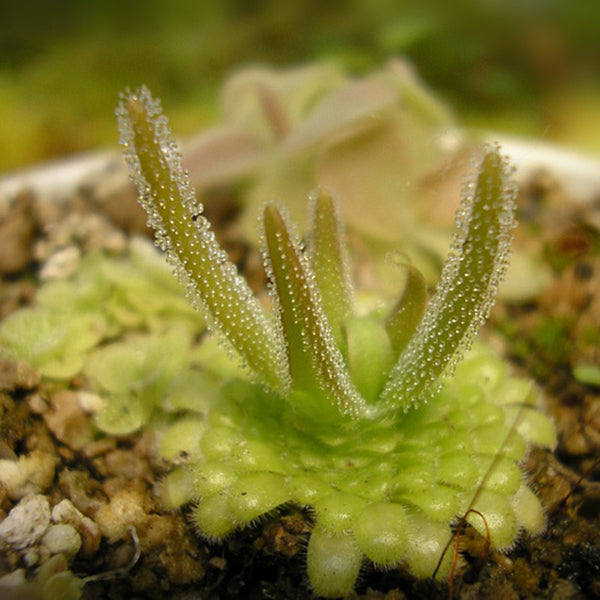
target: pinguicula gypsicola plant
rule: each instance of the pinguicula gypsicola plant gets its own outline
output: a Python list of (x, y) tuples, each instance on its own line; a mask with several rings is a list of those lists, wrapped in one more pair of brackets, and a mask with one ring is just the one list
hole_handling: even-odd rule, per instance
[[(406, 282), (400, 299), (387, 315), (379, 309), (363, 314), (356, 310), (347, 262), (344, 236), (337, 205), (325, 190), (317, 190), (311, 199), (311, 231), (305, 246), (282, 209), (266, 203), (262, 215), (263, 252), (273, 305), (272, 313), (267, 312), (220, 248), (183, 169), (159, 102), (145, 88), (123, 95), (117, 113), (125, 157), (161, 249), (209, 325), (246, 366), (249, 376), (224, 380), (219, 398), (197, 423), (196, 443), (188, 444), (192, 460), (165, 483), (175, 504), (194, 497), (196, 526), (210, 540), (220, 540), (287, 502), (313, 508), (314, 522), (307, 551), (308, 575), (315, 592), (326, 597), (342, 596), (351, 591), (365, 557), (381, 568), (404, 564), (419, 578), (433, 574), (457, 519), (472, 507), (482, 514), (469, 513), (467, 521), (499, 549), (512, 545), (521, 529), (536, 533), (545, 526), (542, 506), (525, 481), (520, 465), (530, 443), (551, 446), (556, 442), (553, 425), (538, 409), (540, 396), (528, 381), (509, 376), (506, 365), (482, 345), (471, 347), (475, 335), (488, 316), (506, 266), (512, 236), (515, 191), (508, 166), (496, 147), (484, 147), (476, 164), (476, 175), (466, 183), (449, 256), (433, 297), (428, 302), (424, 281), (416, 269), (405, 265)], [(447, 576), (451, 561), (447, 556), (436, 573)]]

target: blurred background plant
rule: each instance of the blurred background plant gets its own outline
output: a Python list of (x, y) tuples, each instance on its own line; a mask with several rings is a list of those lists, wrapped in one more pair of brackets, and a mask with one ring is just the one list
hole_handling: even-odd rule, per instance
[(181, 134), (204, 127), (217, 116), (217, 92), (227, 72), (235, 68), (259, 62), (281, 67), (325, 59), (336, 60), (351, 73), (364, 74), (394, 55), (407, 55), (427, 83), (447, 101), (462, 123), (563, 141), (600, 155), (598, 100), (600, 96), (600, 4), (591, 0), (508, 0), (456, 0), (450, 4), (440, 0), (374, 0), (282, 2), (263, 0), (250, 4), (241, 1), (147, 0), (142, 11), (134, 0), (83, 3), (65, 0), (46, 5), (14, 1), (3, 8), (0, 36), (0, 172), (76, 151), (115, 145), (112, 111), (118, 89), (145, 83), (168, 105), (174, 131)]

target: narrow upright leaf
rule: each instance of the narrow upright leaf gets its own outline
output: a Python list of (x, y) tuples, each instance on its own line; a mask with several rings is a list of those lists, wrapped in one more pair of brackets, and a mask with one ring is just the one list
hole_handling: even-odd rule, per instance
[(407, 345), (413, 335), (423, 316), (427, 301), (427, 285), (423, 276), (413, 265), (403, 265), (402, 267), (405, 271), (405, 277), (404, 287), (400, 297), (394, 308), (386, 320), (385, 325), (395, 355), (397, 358)]
[(405, 410), (424, 400), (439, 388), (441, 376), (452, 371), (464, 351), (469, 348), (475, 334), (487, 318), (496, 296), (499, 284), (505, 272), (512, 236), (511, 230), (515, 227), (514, 212), (515, 185), (510, 180), (508, 166), (495, 147), (486, 147), (475, 181), (467, 184), (457, 216), (457, 230), (435, 294), (427, 307), (423, 320), (393, 369), (381, 398), (388, 406), (397, 405)]
[(329, 322), (336, 342), (342, 351), (345, 351), (343, 324), (351, 312), (352, 306), (352, 288), (348, 266), (348, 262), (343, 227), (337, 206), (330, 194), (323, 189), (319, 189), (311, 196), (312, 208), (312, 226), (309, 250), (311, 264), (321, 296), (324, 310)]
[(335, 344), (327, 318), (324, 313), (311, 270), (305, 257), (301, 254), (298, 241), (294, 240), (280, 212), (273, 205), (266, 205), (264, 212), (264, 225), (267, 266), (275, 291), (288, 353), (288, 360), (294, 388), (311, 392), (316, 389), (331, 399), (342, 413), (358, 417), (366, 408), (364, 400), (353, 386), (340, 351)]
[(197, 200), (187, 175), (182, 168), (179, 154), (158, 101), (152, 98), (148, 90), (143, 86), (139, 92), (122, 97), (117, 112), (122, 144), (132, 178), (140, 193), (140, 202), (148, 214), (149, 224), (155, 229), (157, 245), (164, 251), (177, 276), (195, 305), (202, 309), (212, 327), (220, 331), (244, 360), (266, 383), (275, 388), (282, 388), (286, 383), (285, 358), (283, 344), (258, 301), (216, 240), (208, 222), (202, 215), (203, 207)]

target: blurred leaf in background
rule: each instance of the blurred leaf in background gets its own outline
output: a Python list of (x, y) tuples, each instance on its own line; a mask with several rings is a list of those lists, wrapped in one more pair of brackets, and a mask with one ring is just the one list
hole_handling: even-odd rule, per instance
[(409, 56), (427, 83), (448, 100), (463, 122), (571, 142), (589, 150), (600, 151), (594, 132), (600, 127), (598, 104), (600, 96), (600, 4), (594, 0), (454, 0), (372, 0), (283, 2), (260, 0), (251, 4), (238, 0), (215, 2), (192, 0), (147, 0), (142, 6), (133, 0), (86, 2), (59, 0), (50, 4), (19, 2), (4, 3), (0, 32), (0, 172), (68, 153), (115, 144), (112, 112), (119, 89), (145, 83), (169, 105), (175, 131), (184, 132), (206, 126), (215, 117), (217, 90), (227, 71), (256, 62), (282, 67), (326, 58), (338, 60), (342, 67), (361, 74), (400, 54)]

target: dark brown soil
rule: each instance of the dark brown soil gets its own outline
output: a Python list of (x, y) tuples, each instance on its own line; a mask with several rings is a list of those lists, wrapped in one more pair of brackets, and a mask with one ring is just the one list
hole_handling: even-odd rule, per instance
[[(242, 599), (300, 600), (312, 597), (305, 572), (305, 553), (311, 517), (290, 506), (219, 545), (211, 545), (196, 534), (188, 519), (188, 509), (168, 513), (159, 503), (157, 490), (168, 466), (154, 456), (152, 440), (142, 433), (121, 439), (99, 437), (86, 414), (73, 408), (68, 397), (82, 386), (75, 378), (63, 389), (43, 381), (30, 367), (0, 361), (0, 460), (38, 451), (54, 455), (58, 461), (52, 483), (44, 492), (53, 506), (66, 497), (85, 516), (99, 524), (100, 535), (89, 533), (71, 566), (73, 572), (88, 578), (83, 598), (211, 600)], [(584, 336), (591, 330), (600, 331), (600, 243), (597, 232), (575, 210), (565, 218), (565, 209), (543, 231), (530, 226), (544, 209), (544, 194), (550, 194), (546, 177), (522, 190), (521, 203), (526, 232), (537, 239), (553, 269), (554, 281), (539, 299), (520, 305), (501, 305), (495, 310), (490, 330), (519, 371), (535, 378), (546, 393), (549, 411), (558, 424), (559, 442), (556, 452), (533, 450), (526, 467), (547, 511), (548, 527), (541, 536), (521, 538), (508, 553), (486, 552), (484, 540), (468, 528), (461, 532), (460, 547), (466, 566), (453, 577), (453, 596), (464, 600), (534, 598), (561, 599), (600, 598), (600, 389), (574, 380), (571, 367), (583, 357), (588, 361), (600, 361), (599, 345)], [(0, 216), (0, 319), (35, 299), (37, 274), (59, 239), (88, 250), (91, 238), (77, 239), (77, 225), (66, 231), (67, 216), (79, 215), (81, 222), (100, 214), (99, 227), (128, 233), (144, 231), (145, 215), (136, 207), (133, 189), (90, 182), (58, 206), (44, 207), (44, 199), (24, 190)], [(365, 565), (352, 598), (399, 600), (449, 597), (449, 582), (419, 581), (399, 569), (381, 573)], [(236, 196), (231, 190), (218, 190), (207, 209), (219, 235), (258, 290), (264, 285), (256, 253), (235, 235)], [(106, 515), (118, 510), (119, 502), (139, 508), (129, 522), (140, 542), (129, 528), (113, 533), (101, 524)], [(21, 554), (0, 555), (0, 576), (24, 565)], [(0, 485), (0, 522), (16, 503)], [(551, 209), (543, 218), (545, 224), (553, 217)]]

